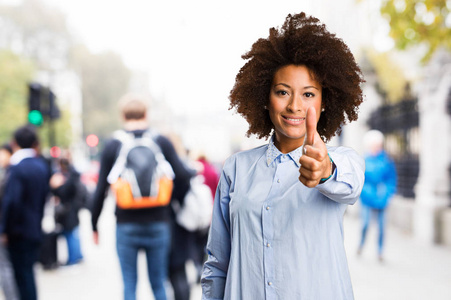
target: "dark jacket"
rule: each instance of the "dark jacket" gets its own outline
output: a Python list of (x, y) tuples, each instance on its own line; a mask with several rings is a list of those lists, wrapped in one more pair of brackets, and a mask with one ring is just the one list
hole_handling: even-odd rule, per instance
[(42, 237), (41, 224), (46, 199), (49, 192), (49, 187), (50, 169), (46, 161), (41, 157), (23, 159), (19, 164), (11, 166), (9, 169), (2, 202), (2, 215), (0, 227), (0, 233), (6, 233), (9, 240), (21, 240), (23, 239), (35, 241), (40, 241)]
[(65, 176), (67, 177), (65, 183), (59, 187), (52, 190), (52, 193), (59, 198), (60, 202), (55, 208), (55, 221), (62, 226), (62, 229), (69, 232), (79, 225), (79, 220), (78, 213), (85, 203), (86, 191), (80, 179), (80, 174), (76, 170), (71, 167)]
[[(93, 197), (92, 218), (93, 231), (97, 231), (97, 224), (109, 187), (107, 180), (108, 175), (112, 168), (119, 153), (121, 146), (121, 142), (115, 138), (106, 143), (103, 151), (101, 157), (99, 176), (97, 187)], [(171, 142), (165, 137), (160, 135), (156, 138), (156, 142), (160, 148), (166, 160), (170, 163), (175, 175), (174, 182), (174, 186), (172, 194), (172, 199), (177, 199), (182, 201), (190, 187), (190, 178), (195, 174), (187, 168), (179, 158)], [(169, 206), (129, 210), (116, 207), (116, 219), (118, 223), (134, 223), (157, 222), (171, 222), (171, 207)], [(137, 130), (132, 132), (136, 137), (140, 137), (144, 134), (145, 130)]]

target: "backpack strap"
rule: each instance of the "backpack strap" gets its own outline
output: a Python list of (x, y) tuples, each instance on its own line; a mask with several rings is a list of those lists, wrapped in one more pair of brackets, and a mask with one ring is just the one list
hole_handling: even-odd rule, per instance
[(158, 165), (158, 172), (172, 180), (175, 178), (175, 174), (173, 171), (172, 167), (165, 157), (161, 150), (160, 146), (156, 143), (156, 139), (157, 139), (159, 135), (154, 131), (148, 130), (143, 134), (142, 138), (144, 145), (146, 145), (155, 152), (155, 157), (157, 161)]
[(111, 184), (117, 181), (121, 174), (124, 170), (126, 165), (127, 160), (127, 156), (131, 149), (137, 146), (145, 146), (151, 149), (155, 153), (155, 157), (157, 161), (158, 165), (158, 170), (161, 174), (166, 176), (171, 179), (174, 179), (175, 175), (171, 166), (166, 160), (160, 148), (154, 140), (159, 136), (155, 132), (148, 130), (143, 133), (142, 137), (136, 138), (133, 133), (128, 133), (123, 130), (119, 130), (114, 133), (113, 137), (121, 142), (122, 145), (118, 156), (106, 180)]
[(110, 172), (107, 178), (108, 183), (111, 184), (117, 181), (125, 167), (127, 159), (128, 152), (135, 146), (135, 138), (133, 133), (128, 133), (123, 130), (118, 130), (113, 133), (113, 138), (121, 142), (121, 146), (120, 151)]

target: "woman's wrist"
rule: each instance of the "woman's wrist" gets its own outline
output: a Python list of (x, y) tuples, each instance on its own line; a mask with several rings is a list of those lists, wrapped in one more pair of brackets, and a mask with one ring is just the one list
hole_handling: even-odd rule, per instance
[(328, 155), (330, 163), (330, 175), (328, 177), (322, 178), (320, 180), (319, 184), (321, 184), (325, 182), (333, 176), (331, 175), (333, 175), (336, 168), (336, 166), (329, 154), (328, 152)]

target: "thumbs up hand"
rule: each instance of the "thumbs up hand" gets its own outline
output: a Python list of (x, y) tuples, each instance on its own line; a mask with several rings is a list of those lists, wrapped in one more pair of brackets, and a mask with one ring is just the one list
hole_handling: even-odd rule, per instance
[(317, 131), (317, 119), (314, 107), (309, 107), (306, 113), (306, 121), (305, 119), (306, 130), (303, 148), (303, 154), (299, 160), (301, 166), (299, 170), (300, 174), (299, 179), (306, 187), (314, 187), (319, 184), (321, 178), (328, 178), (331, 174), (331, 164), (328, 156), (328, 152), (325, 144)]

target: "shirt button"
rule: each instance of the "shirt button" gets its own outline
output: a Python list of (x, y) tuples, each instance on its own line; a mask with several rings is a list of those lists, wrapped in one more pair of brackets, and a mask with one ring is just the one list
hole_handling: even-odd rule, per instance
[(271, 280), (270, 282), (269, 280), (268, 285), (271, 286), (272, 284)]
[(271, 208), (268, 206), (266, 206), (266, 210), (269, 210)]
[(280, 183), (280, 179), (279, 180), (278, 178), (277, 183)]
[(270, 247), (270, 243), (267, 243), (266, 246), (267, 247), (269, 248)]

